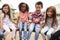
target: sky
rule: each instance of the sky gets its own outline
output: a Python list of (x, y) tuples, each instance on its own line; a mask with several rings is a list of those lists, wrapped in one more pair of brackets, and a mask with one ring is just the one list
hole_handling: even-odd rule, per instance
[(39, 1), (42, 1), (43, 3), (43, 7), (42, 11), (46, 10), (47, 7), (52, 6), (59, 4), (60, 4), (60, 0), (1, 0), (0, 5), (0, 9), (2, 6), (2, 5), (6, 3), (10, 5), (11, 7), (12, 8), (17, 9), (16, 12), (20, 11), (18, 9), (18, 7), (19, 3), (24, 2), (28, 4), (29, 6), (29, 11), (31, 12), (35, 11), (35, 3)]

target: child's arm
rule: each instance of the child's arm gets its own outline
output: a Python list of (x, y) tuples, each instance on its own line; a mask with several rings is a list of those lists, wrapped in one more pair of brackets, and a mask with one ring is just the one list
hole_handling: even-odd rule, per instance
[(42, 29), (45, 22), (45, 15), (42, 14), (42, 17), (40, 22), (41, 28)]
[(10, 21), (15, 24), (15, 23), (11, 17), (10, 20)]
[(4, 16), (0, 14), (0, 27), (2, 30), (3, 31), (4, 31), (3, 26), (2, 19), (4, 18), (1, 16)]
[(32, 13), (30, 13), (29, 16), (29, 22), (31, 23), (33, 18), (32, 17)]
[(17, 28), (19, 23), (21, 21), (21, 17), (20, 16), (21, 14), (18, 14), (17, 24)]
[(17, 23), (15, 23), (11, 17), (10, 20), (13, 24), (14, 23), (14, 26), (16, 27), (16, 31), (18, 28)]
[(16, 25), (17, 30), (18, 29), (19, 17), (18, 17)]
[(32, 21), (32, 15), (30, 11), (29, 15), (27, 23), (28, 23), (28, 28), (29, 30), (29, 26)]
[(19, 22), (19, 18), (18, 16), (17, 23), (18, 25)]
[(56, 31), (60, 30), (60, 23), (56, 29)]
[(29, 30), (29, 15), (31, 14), (28, 13), (27, 25), (28, 25), (27, 27)]

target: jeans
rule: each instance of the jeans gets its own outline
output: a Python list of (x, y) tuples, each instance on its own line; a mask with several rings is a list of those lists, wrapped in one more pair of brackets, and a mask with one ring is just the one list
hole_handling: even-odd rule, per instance
[(40, 25), (39, 24), (31, 23), (30, 26), (29, 33), (28, 31), (28, 36), (27, 40), (30, 40), (30, 37), (32, 32), (35, 26), (35, 38), (33, 39), (38, 40), (40, 29)]
[[(54, 28), (46, 26), (41, 30), (41, 34), (43, 38), (43, 40), (47, 39), (46, 38), (45, 36), (47, 35), (48, 39), (50, 39), (51, 35), (52, 34), (53, 34), (55, 30), (54, 29)], [(45, 34), (46, 32), (46, 35)]]
[(25, 21), (24, 23), (20, 22), (19, 23), (18, 25), (19, 29), (20, 40), (22, 40), (22, 28), (24, 28), (24, 40), (26, 40), (27, 36), (27, 23)]
[(5, 31), (4, 34), (6, 37), (9, 33), (11, 28), (12, 31), (12, 38), (15, 39), (16, 35), (16, 28), (14, 24), (11, 25), (11, 27), (9, 25), (5, 24), (3, 24), (3, 27)]
[(0, 30), (0, 40), (3, 40), (1, 39), (5, 36), (4, 35), (1, 29)]

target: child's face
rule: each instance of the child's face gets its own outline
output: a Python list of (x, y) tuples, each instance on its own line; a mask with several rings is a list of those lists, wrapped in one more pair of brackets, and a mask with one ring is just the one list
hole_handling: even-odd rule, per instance
[(22, 12), (25, 12), (26, 10), (26, 4), (22, 4), (21, 9)]
[(52, 17), (53, 13), (51, 9), (50, 8), (47, 12), (48, 17)]
[(3, 7), (3, 11), (6, 13), (8, 13), (9, 9), (8, 6), (4, 6), (6, 7)]
[(35, 5), (36, 10), (39, 14), (40, 13), (42, 8), (41, 5)]

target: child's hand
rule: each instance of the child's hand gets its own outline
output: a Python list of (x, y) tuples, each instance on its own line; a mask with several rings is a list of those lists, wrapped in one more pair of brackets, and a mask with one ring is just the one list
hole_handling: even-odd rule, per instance
[(16, 22), (15, 27), (18, 28), (18, 24)]
[(18, 30), (18, 24), (15, 24), (16, 30)]
[(28, 30), (30, 27), (29, 27), (31, 23), (29, 21), (28, 23), (28, 28), (27, 26)]
[(2, 29), (3, 32), (6, 32), (4, 31), (6, 30)]
[(29, 26), (26, 28), (29, 29)]
[(58, 28), (56, 27), (52, 27), (56, 30)]
[(39, 21), (39, 19), (35, 19), (35, 21)]

